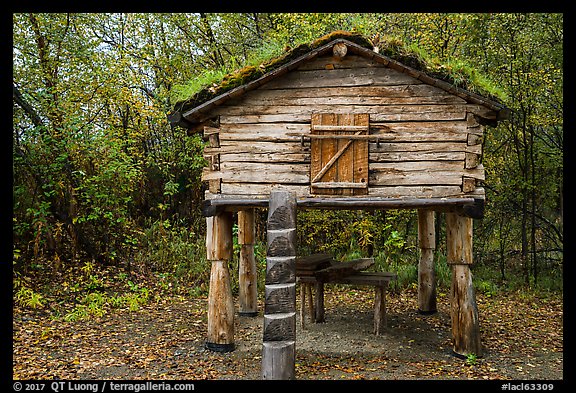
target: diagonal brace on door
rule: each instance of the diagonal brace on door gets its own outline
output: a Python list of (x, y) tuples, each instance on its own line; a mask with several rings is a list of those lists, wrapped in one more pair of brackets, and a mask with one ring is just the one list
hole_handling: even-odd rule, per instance
[[(314, 183), (319, 181), (322, 177), (346, 150), (353, 142), (355, 140), (351, 139), (350, 139), (326, 164), (316, 175), (312, 180), (311, 183)], [(362, 130), (358, 131), (353, 135), (359, 135), (364, 131)]]

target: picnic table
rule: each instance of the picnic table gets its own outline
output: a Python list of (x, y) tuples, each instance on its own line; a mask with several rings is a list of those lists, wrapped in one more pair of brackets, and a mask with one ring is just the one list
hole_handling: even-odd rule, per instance
[[(300, 319), (302, 328), (305, 328), (305, 309), (308, 308), (308, 316), (310, 320), (317, 323), (325, 321), (324, 284), (344, 284), (373, 286), (375, 290), (374, 313), (374, 334), (379, 335), (387, 325), (386, 312), (386, 291), (390, 280), (397, 279), (397, 274), (389, 272), (370, 272), (365, 270), (374, 265), (374, 258), (362, 258), (344, 262), (335, 261), (330, 254), (315, 254), (305, 257), (296, 258), (296, 278), (301, 287)], [(315, 297), (311, 296), (313, 286), (315, 290)]]

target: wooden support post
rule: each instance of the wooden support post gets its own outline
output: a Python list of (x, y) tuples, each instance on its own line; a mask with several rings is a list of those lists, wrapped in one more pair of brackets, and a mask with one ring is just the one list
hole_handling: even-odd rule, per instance
[(255, 226), (255, 214), (254, 209), (247, 209), (238, 212), (238, 242), (240, 246), (239, 265), (239, 314), (243, 316), (258, 316), (257, 303), (257, 273), (256, 262), (254, 252)]
[(321, 323), (325, 322), (325, 318), (324, 295), (324, 282), (317, 282), (315, 285), (315, 323)]
[(418, 209), (418, 236), (420, 252), (420, 257), (418, 267), (418, 304), (419, 312), (423, 314), (431, 314), (437, 312), (436, 297), (436, 280), (434, 266), (435, 236), (435, 212), (431, 210)]
[(232, 241), (232, 215), (227, 212), (222, 214), (207, 218), (207, 232), (206, 243), (208, 260), (212, 261), (208, 302), (208, 333), (205, 345), (207, 349), (219, 352), (228, 352), (234, 350), (234, 308), (228, 263), (232, 257), (233, 246)]
[(472, 254), (473, 232), (473, 222), (471, 218), (461, 216), (455, 213), (446, 213), (447, 251), (447, 263), (452, 267), (451, 301), (451, 313), (453, 344), (453, 353), (460, 358), (472, 354), (481, 357), (482, 353), (477, 305), (475, 299), (475, 295), (470, 267), (473, 261)]
[(373, 333), (376, 335), (380, 335), (382, 328), (387, 328), (386, 303), (386, 292), (387, 288), (384, 286), (375, 286), (374, 314), (374, 326)]
[(284, 191), (274, 189), (270, 195), (267, 229), (267, 269), (265, 287), (264, 330), (263, 339), (262, 362), (262, 378), (276, 380), (295, 379), (296, 308), (296, 201), (295, 194)]

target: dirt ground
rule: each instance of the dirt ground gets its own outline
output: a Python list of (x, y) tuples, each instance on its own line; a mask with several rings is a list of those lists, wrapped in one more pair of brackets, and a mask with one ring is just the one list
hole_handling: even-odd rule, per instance
[[(420, 315), (417, 310), (417, 293), (413, 290), (387, 294), (388, 327), (379, 337), (373, 334), (373, 294), (372, 290), (342, 286), (328, 286), (325, 294), (326, 322), (318, 324), (308, 322), (303, 330), (297, 315), (296, 378), (303, 380), (353, 380), (357, 379), (396, 380), (563, 380), (563, 302), (560, 296), (537, 297), (520, 293), (503, 294), (491, 297), (478, 294), (477, 298), (484, 355), (477, 359), (460, 359), (452, 355), (448, 294), (438, 293), (438, 312), (432, 315)], [(261, 378), (262, 310), (257, 317), (235, 316), (235, 350), (227, 353), (217, 353), (205, 349), (207, 299), (174, 298), (147, 305), (136, 311), (120, 311), (84, 321), (68, 322), (51, 318), (42, 311), (15, 309), (13, 321), (13, 379), (68, 379), (227, 380), (256, 380)]]

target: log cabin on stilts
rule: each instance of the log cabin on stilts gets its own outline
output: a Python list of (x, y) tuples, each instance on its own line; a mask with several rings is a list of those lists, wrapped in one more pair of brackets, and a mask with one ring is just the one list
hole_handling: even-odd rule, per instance
[(392, 44), (375, 47), (371, 41), (358, 34), (338, 31), (307, 45), (302, 45), (259, 67), (247, 67), (229, 76), (214, 90), (205, 89), (186, 101), (179, 103), (168, 119), (193, 133), (202, 132), (208, 143), (204, 153), (209, 165), (203, 172), (203, 179), (208, 183), (203, 210), (207, 224), (206, 247), (211, 266), (206, 347), (216, 351), (234, 350), (234, 308), (228, 264), (232, 257), (233, 211), (238, 213), (238, 242), (241, 246), (239, 265), (239, 314), (257, 316), (256, 262), (254, 256), (254, 208), (268, 208), (267, 245), (262, 370), (263, 379), (294, 379), (296, 324), (296, 218), (298, 209), (417, 209), (420, 256), (418, 263), (418, 305), (422, 313), (436, 312), (434, 264), (436, 211), (446, 215), (447, 261), (452, 270), (451, 309), (453, 351), (457, 356), (482, 355), (478, 314), (470, 269), (472, 263), (473, 219), (483, 217), (485, 196), (481, 183), (484, 179), (484, 169), (481, 162), (484, 128), (508, 117), (510, 111), (498, 101), (455, 84), (445, 75), (428, 71), (416, 57), (407, 55)]

